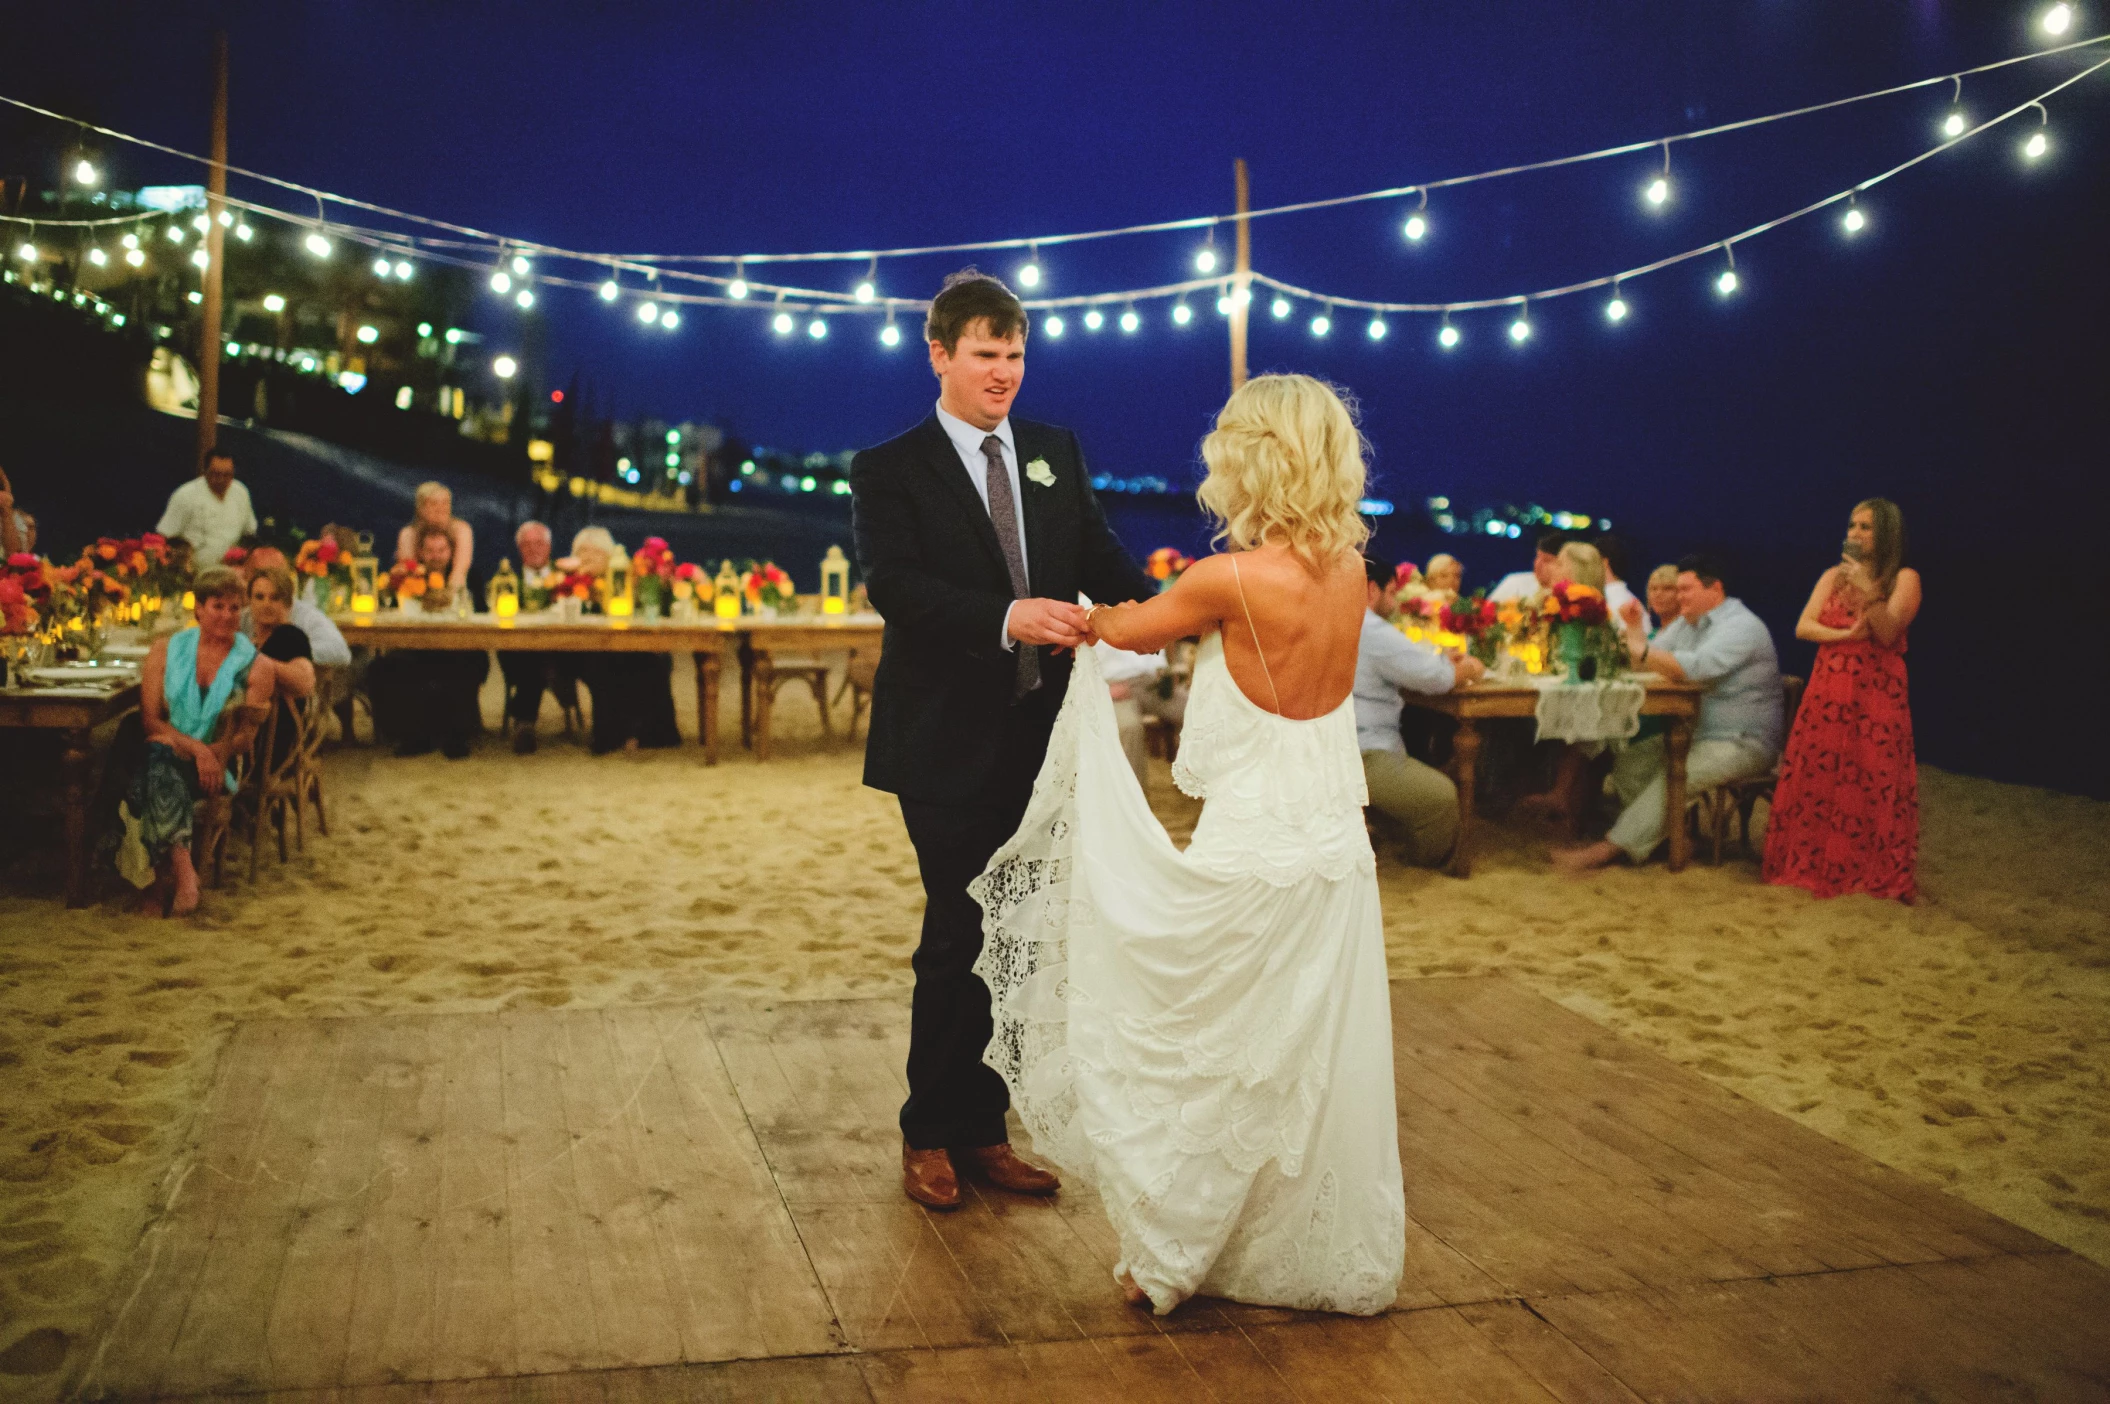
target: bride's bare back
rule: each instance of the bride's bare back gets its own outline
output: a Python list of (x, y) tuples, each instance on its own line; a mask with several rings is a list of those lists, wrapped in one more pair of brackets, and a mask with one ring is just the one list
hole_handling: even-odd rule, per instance
[(1359, 554), (1346, 551), (1318, 572), (1285, 547), (1270, 543), (1250, 551), (1211, 556), (1189, 568), (1171, 590), (1149, 601), (1093, 612), (1095, 632), (1115, 647), (1151, 653), (1178, 639), (1222, 629), (1227, 669), (1243, 694), (1263, 709), (1295, 720), (1330, 714), (1352, 693), (1362, 616), (1366, 607), (1365, 571)]

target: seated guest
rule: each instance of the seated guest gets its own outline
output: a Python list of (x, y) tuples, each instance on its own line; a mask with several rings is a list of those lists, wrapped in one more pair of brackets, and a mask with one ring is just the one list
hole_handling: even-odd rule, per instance
[[(1562, 746), (1555, 768), (1553, 785), (1548, 790), (1520, 796), (1514, 811), (1521, 817), (1541, 817), (1565, 821), (1573, 829), (1581, 823), (1592, 760), (1604, 750), (1601, 742), (1588, 745), (1567, 744)], [(1572, 584), (1588, 586), (1606, 594), (1608, 567), (1594, 544), (1572, 540), (1561, 547), (1550, 574), (1549, 586)]]
[[(589, 688), (593, 703), (591, 751), (598, 756), (620, 748), (662, 748), (680, 745), (671, 689), (672, 656), (664, 653), (609, 653), (582, 654), (576, 666), (579, 679)], [(571, 552), (588, 574), (606, 576), (618, 545), (606, 528), (588, 527), (575, 534)]]
[(1176, 731), (1183, 722), (1187, 689), (1182, 685), (1166, 685), (1167, 660), (1164, 653), (1138, 654), (1116, 648), (1102, 640), (1093, 645), (1097, 659), (1112, 698), (1120, 742), (1140, 786), (1147, 790), (1148, 748), (1145, 733), (1145, 717), (1158, 717), (1168, 722)]
[[(224, 567), (208, 567), (192, 581), (195, 625), (154, 643), (142, 668), (142, 715), (146, 748), (121, 813), (125, 831), (119, 843), (118, 868), (136, 887), (173, 887), (167, 910), (181, 916), (197, 909), (200, 897), (198, 877), (190, 850), (195, 802), (209, 795), (235, 792), (229, 762), (249, 747), (274, 695), (275, 668), (238, 629), (244, 589), (239, 573)], [(238, 710), (223, 726), (222, 713), (232, 704)]]
[(429, 481), (419, 485), (415, 492), (414, 520), (399, 531), (396, 553), (397, 563), (421, 559), (419, 541), (420, 533), (429, 527), (446, 532), (450, 545), (449, 590), (459, 590), (465, 587), (473, 553), (473, 532), (468, 523), (453, 516), (451, 490), (441, 483)]
[[(1687, 802), (1713, 786), (1769, 772), (1779, 753), (1784, 729), (1782, 685), (1773, 640), (1764, 623), (1739, 600), (1727, 596), (1720, 569), (1707, 558), (1692, 555), (1679, 563), (1678, 588), (1681, 616), (1650, 641), (1643, 626), (1630, 622), (1624, 627), (1633, 667), (1706, 686), (1687, 763)], [(1624, 807), (1605, 841), (1556, 852), (1555, 863), (1574, 871), (1599, 867), (1623, 855), (1643, 863), (1662, 841), (1669, 821), (1684, 823), (1684, 815), (1666, 816), (1667, 740), (1659, 736), (1630, 743), (1614, 764), (1613, 781)]]
[(1623, 618), (1627, 603), (1639, 600), (1625, 580), (1628, 567), (1628, 554), (1624, 540), (1609, 531), (1598, 534), (1593, 543), (1604, 564), (1605, 579), (1602, 586), (1610, 615), (1615, 621)]
[[(1663, 629), (1678, 618), (1682, 607), (1678, 587), (1678, 567), (1672, 563), (1657, 566), (1650, 574), (1646, 587), (1648, 611), (1655, 621), (1650, 625), (1645, 615), (1643, 621), (1652, 639)], [(1623, 613), (1620, 617), (1623, 623), (1629, 618)]]
[[(449, 760), (468, 757), (471, 739), (481, 728), (478, 693), (490, 667), (488, 654), (464, 650), (394, 650), (376, 659), (368, 672), (377, 728), (396, 738), (396, 755), (406, 757), (426, 754), (437, 747)], [(419, 528), (415, 556), (430, 572), (447, 573), (453, 568), (454, 535), (447, 527), (427, 523)]]
[(1563, 545), (1557, 554), (1547, 584), (1572, 584), (1588, 586), (1603, 593), (1606, 589), (1607, 575), (1606, 564), (1594, 545), (1579, 541), (1569, 541)]
[(1919, 832), (1917, 774), (1905, 659), (1907, 632), (1921, 606), (1920, 574), (1903, 563), (1905, 532), (1900, 509), (1885, 498), (1858, 503), (1850, 516), (1844, 559), (1821, 575), (1798, 622), (1797, 638), (1819, 645), (1809, 685), (1787, 743), (1767, 825), (1763, 872), (1767, 883), (1799, 886), (1822, 898), (1858, 892), (1909, 903), (1915, 899)]
[(1568, 541), (1566, 534), (1558, 530), (1542, 534), (1537, 540), (1533, 566), (1530, 571), (1513, 572), (1502, 579), (1487, 597), (1494, 602), (1529, 599), (1551, 584), (1553, 567), (1561, 549)]
[[(546, 688), (555, 692), (561, 702), (576, 703), (576, 681), (566, 654), (546, 651), (500, 651), (497, 659), (508, 686), (508, 715), (514, 724), (513, 747), (516, 754), (533, 754), (537, 744), (536, 729)], [(520, 525), (515, 538), (521, 564), (520, 581), (523, 590), (541, 587), (552, 573), (552, 531), (543, 523), (531, 520)]]
[(1457, 558), (1446, 553), (1438, 553), (1430, 558), (1423, 572), (1423, 581), (1429, 592), (1455, 598), (1462, 589), (1463, 566)]
[[(288, 622), (298, 627), (306, 638), (313, 664), (322, 667), (348, 667), (352, 661), (350, 648), (339, 629), (325, 613), (296, 589), (290, 602)], [(251, 583), (262, 572), (275, 569), (291, 572), (287, 559), (278, 547), (260, 546), (251, 551), (244, 559), (240, 570)], [(244, 632), (254, 632), (251, 621), (245, 617)]]
[(1404, 830), (1407, 861), (1422, 866), (1437, 866), (1449, 858), (1458, 834), (1458, 796), (1451, 778), (1407, 754), (1400, 727), (1404, 691), (1440, 695), (1484, 677), (1485, 667), (1472, 658), (1449, 659), (1431, 647), (1408, 639), (1389, 620), (1397, 606), (1391, 591), (1395, 570), (1389, 563), (1366, 556), (1367, 608), (1361, 631), (1353, 696), (1359, 742), (1370, 806)]
[(4, 470), (0, 470), (0, 561), (12, 555), (34, 552), (34, 527), (28, 516), (18, 510), (9, 480)]
[(274, 769), (297, 744), (300, 721), (291, 704), (293, 700), (313, 696), (316, 684), (315, 660), (309, 635), (291, 620), (296, 596), (294, 577), (284, 564), (254, 567), (254, 555), (245, 563), (248, 585), (243, 630), (264, 657), (274, 662), (277, 727), (269, 760)]

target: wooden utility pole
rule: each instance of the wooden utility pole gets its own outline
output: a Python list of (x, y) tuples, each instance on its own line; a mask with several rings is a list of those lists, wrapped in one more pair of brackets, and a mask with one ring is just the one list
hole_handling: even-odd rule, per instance
[(213, 87), (207, 225), (203, 246), (208, 258), (202, 285), (202, 317), (198, 351), (199, 393), (194, 472), (203, 473), (207, 452), (216, 440), (222, 343), (222, 302), (225, 241), (221, 220), (226, 192), (228, 77), (228, 55), (226, 31), (217, 30), (212, 43)]
[(1236, 224), (1234, 272), (1229, 319), (1231, 344), (1231, 387), (1235, 391), (1247, 381), (1247, 337), (1251, 292), (1250, 243), (1248, 213), (1250, 206), (1247, 168), (1243, 158), (1235, 160), (1235, 208), (1238, 216)]

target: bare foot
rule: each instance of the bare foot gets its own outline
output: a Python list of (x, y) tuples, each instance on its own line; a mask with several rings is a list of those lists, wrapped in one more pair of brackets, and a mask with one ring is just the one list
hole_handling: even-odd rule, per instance
[(1572, 825), (1574, 817), (1557, 792), (1550, 791), (1523, 795), (1515, 803), (1512, 809), (1512, 817), (1551, 823), (1557, 822)]
[(199, 878), (188, 851), (180, 846), (173, 851), (170, 866), (174, 882), (174, 897), (168, 912), (174, 916), (186, 916), (195, 911), (200, 904), (201, 896)]
[(1117, 1283), (1121, 1290), (1124, 1301), (1129, 1306), (1150, 1309), (1153, 1305), (1148, 1294), (1138, 1286), (1128, 1272), (1124, 1271), (1117, 1275)]
[(1550, 856), (1554, 867), (1565, 873), (1578, 876), (1609, 864), (1620, 855), (1620, 850), (1608, 841), (1600, 841), (1592, 844), (1553, 850)]

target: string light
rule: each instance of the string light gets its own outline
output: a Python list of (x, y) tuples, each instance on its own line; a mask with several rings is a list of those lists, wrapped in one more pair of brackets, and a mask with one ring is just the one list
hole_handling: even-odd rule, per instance
[(2044, 132), (2040, 131), (2029, 137), (2022, 147), (2023, 154), (2027, 159), (2034, 160), (2044, 155), (2048, 149), (2048, 139)]
[(678, 328), (681, 319), (677, 311), (670, 309), (663, 312), (660, 318), (660, 324), (663, 329), (670, 332)]
[(1103, 313), (1094, 308), (1087, 311), (1083, 317), (1083, 324), (1089, 332), (1097, 332), (1103, 327), (1105, 319)]
[(139, 236), (135, 233), (126, 233), (121, 240), (122, 246), (127, 249), (137, 249), (140, 245)]
[(1216, 300), (1215, 309), (1218, 315), (1228, 317), (1232, 310), (1233, 304), (1229, 293), (1221, 294)]
[(1450, 323), (1446, 314), (1437, 334), (1437, 340), (1442, 349), (1447, 351), (1455, 349), (1461, 340), (1461, 334), (1457, 328)]
[(598, 290), (598, 295), (603, 301), (612, 303), (618, 300), (621, 291), (620, 286), (615, 279), (611, 278), (602, 283)]
[(493, 272), (489, 279), (489, 285), (492, 291), (502, 295), (512, 290), (512, 278), (503, 270)]
[(1278, 320), (1285, 319), (1291, 314), (1293, 307), (1288, 299), (1278, 296), (1272, 302), (1270, 310), (1273, 317)]
[(1120, 329), (1125, 333), (1133, 334), (1140, 328), (1140, 318), (1132, 307), (1124, 311), (1119, 320)]
[(658, 320), (660, 310), (655, 302), (647, 301), (640, 305), (637, 311), (637, 317), (641, 322), (650, 325)]
[(124, 258), (126, 263), (135, 268), (143, 266), (145, 259), (144, 251), (134, 246), (125, 253)]
[(399, 260), (394, 267), (394, 275), (400, 281), (408, 281), (412, 278), (414, 271), (414, 265), (409, 260)]
[(361, 325), (356, 332), (356, 338), (361, 344), (372, 345), (378, 341), (379, 333), (377, 328), (371, 325)]
[(1387, 325), (1381, 318), (1373, 317), (1366, 330), (1369, 338), (1373, 341), (1382, 340), (1387, 333)]
[(91, 247), (87, 254), (88, 261), (98, 267), (106, 266), (108, 260), (107, 255), (98, 247)]
[(199, 270), (204, 270), (210, 267), (210, 257), (208, 251), (201, 246), (192, 253), (190, 260)]
[(882, 345), (891, 348), (897, 347), (902, 339), (898, 326), (890, 320), (884, 325), (879, 334), (879, 339)]
[(39, 258), (39, 251), (33, 242), (25, 240), (17, 249), (17, 257), (26, 262), (36, 262)]
[(304, 246), (309, 253), (315, 257), (325, 259), (331, 257), (333, 250), (332, 242), (319, 231), (309, 232), (304, 241)]
[(1845, 232), (1850, 235), (1860, 232), (1866, 225), (1865, 215), (1859, 210), (1850, 194), (1848, 208), (1842, 217), (1841, 224)]
[(854, 292), (857, 302), (869, 304), (876, 299), (876, 281), (879, 261), (875, 258), (865, 276), (857, 285)]
[(237, 224), (234, 229), (234, 234), (239, 241), (247, 243), (254, 238), (254, 229), (245, 222)]
[(814, 340), (824, 339), (828, 333), (828, 327), (826, 321), (820, 317), (815, 317), (808, 322), (807, 333)]
[(224, 228), (230, 228), (234, 222), (234, 214), (223, 208), (217, 215), (217, 222)]
[(1718, 294), (1726, 297), (1735, 293), (1740, 285), (1740, 278), (1733, 268), (1722, 272), (1715, 281), (1715, 286)]
[(1218, 257), (1212, 242), (1197, 252), (1194, 262), (1197, 271), (1204, 275), (1212, 274), (1217, 267)]
[(1044, 320), (1043, 329), (1048, 338), (1058, 339), (1063, 335), (1065, 328), (1064, 320), (1058, 315), (1050, 315)]
[(76, 165), (73, 172), (75, 180), (80, 184), (86, 186), (93, 186), (99, 183), (99, 175), (93, 164), (87, 158), (82, 158)]
[(1315, 337), (1324, 338), (1331, 330), (1331, 318), (1323, 311), (1313, 317), (1309, 324), (1310, 333)]
[(191, 222), (194, 229), (200, 233), (208, 233), (210, 226), (210, 221), (207, 216), (202, 214), (195, 217)]
[(511, 261), (511, 269), (514, 274), (524, 276), (530, 272), (531, 266), (529, 259), (524, 256), (516, 254)]
[(749, 296), (749, 287), (744, 277), (744, 264), (736, 264), (735, 275), (732, 281), (727, 287), (728, 297), (743, 300)]
[[(185, 241), (186, 235), (183, 229), (179, 225), (171, 224), (165, 229), (165, 236), (169, 242), (180, 245)], [(309, 246), (312, 252), (313, 248), (312, 241)]]
[(1428, 222), (1426, 216), (1428, 193), (1424, 187), (1420, 192), (1420, 203), (1417, 208), (1405, 221), (1402, 227), (1402, 232), (1407, 241), (1419, 243), (1428, 233)]
[(1042, 278), (1042, 271), (1039, 265), (1036, 246), (1029, 246), (1028, 261), (1018, 269), (1017, 277), (1021, 286), (1029, 289), (1038, 288)]
[(789, 335), (794, 329), (794, 320), (788, 313), (780, 312), (774, 317), (772, 325), (775, 332), (780, 335)]
[(515, 296), (516, 305), (523, 311), (533, 308), (535, 302), (535, 295), (529, 288), (521, 288)]
[(374, 261), (373, 270), (376, 275), (384, 278), (390, 275), (391, 269), (390, 261), (385, 257), (379, 257)]
[(1939, 128), (1945, 137), (1953, 139), (1962, 135), (1967, 125), (1966, 117), (1960, 109), (1952, 109)]
[(1614, 295), (1605, 306), (1605, 315), (1608, 321), (1616, 324), (1623, 321), (1627, 316), (1630, 309), (1620, 293), (1616, 289)]
[(2040, 24), (2045, 33), (2055, 37), (2065, 34), (2071, 26), (2074, 16), (2073, 7), (2066, 3), (2058, 3), (2051, 6), (2043, 15)]
[(1521, 305), (1517, 316), (1508, 327), (1509, 335), (1513, 343), (1521, 344), (1530, 338), (1533, 329), (1528, 317), (1528, 303)]

